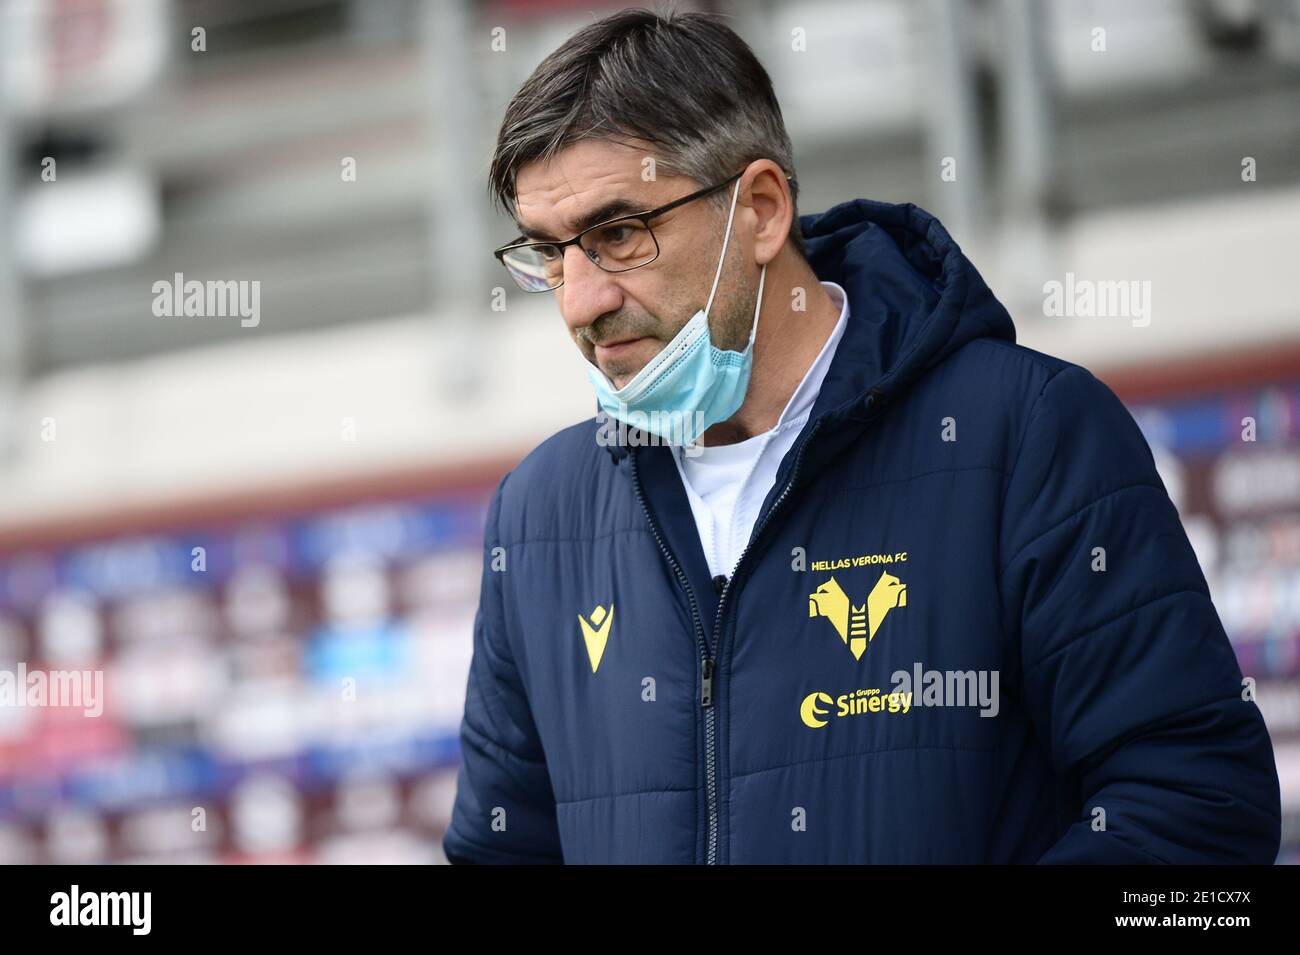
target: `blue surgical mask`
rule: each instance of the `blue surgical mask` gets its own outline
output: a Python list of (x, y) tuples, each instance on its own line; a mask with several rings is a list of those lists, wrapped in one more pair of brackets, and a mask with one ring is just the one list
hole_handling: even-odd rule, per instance
[(694, 444), (709, 427), (729, 419), (743, 404), (751, 374), (754, 344), (761, 307), (766, 264), (762, 267), (751, 333), (745, 349), (739, 352), (718, 348), (711, 341), (708, 316), (724, 264), (739, 187), (738, 180), (728, 216), (722, 252), (705, 308), (696, 312), (668, 344), (619, 390), (597, 366), (591, 364), (587, 370), (603, 413), (632, 427), (643, 429), (672, 444)]

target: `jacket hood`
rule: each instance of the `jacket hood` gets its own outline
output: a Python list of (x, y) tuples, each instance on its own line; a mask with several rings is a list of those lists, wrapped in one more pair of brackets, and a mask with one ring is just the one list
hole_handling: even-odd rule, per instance
[(885, 402), (899, 394), (931, 367), (971, 340), (989, 336), (1015, 342), (1013, 321), (937, 218), (913, 204), (894, 204), (858, 199), (839, 204), (824, 213), (800, 216), (809, 263), (820, 280), (836, 282), (847, 291), (851, 315), (814, 408), (812, 419), (832, 411), (858, 417), (863, 409), (855, 407), (872, 393)]

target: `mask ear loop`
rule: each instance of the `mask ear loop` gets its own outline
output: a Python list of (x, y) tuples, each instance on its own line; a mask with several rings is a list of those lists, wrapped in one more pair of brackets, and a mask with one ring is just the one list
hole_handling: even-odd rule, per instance
[[(716, 271), (712, 289), (704, 311), (706, 320), (711, 309), (711, 305), (715, 295), (723, 266), (725, 262), (725, 254), (729, 241), (740, 184), (738, 179), (733, 195), (725, 231), (723, 251)], [(755, 341), (760, 314), (766, 267), (765, 262), (761, 270), (754, 320), (751, 329), (751, 334), (746, 348), (747, 352)]]
[(765, 262), (760, 271), (760, 280), (758, 288), (755, 314), (748, 345), (746, 350), (751, 347), (755, 341), (760, 315), (766, 267)]
[(705, 309), (705, 316), (707, 320), (718, 285), (722, 269), (725, 262), (725, 255), (729, 241), (736, 203), (738, 196), (740, 182), (738, 180), (733, 194), (733, 198), (729, 212), (724, 237), (724, 244), (709, 297)]

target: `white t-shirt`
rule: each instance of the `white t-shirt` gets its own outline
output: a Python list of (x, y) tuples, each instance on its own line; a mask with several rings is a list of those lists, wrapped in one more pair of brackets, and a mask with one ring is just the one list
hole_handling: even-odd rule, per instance
[(761, 507), (775, 481), (779, 465), (806, 424), (844, 330), (849, 314), (847, 294), (837, 283), (824, 280), (820, 283), (841, 307), (840, 317), (830, 336), (791, 397), (773, 429), (735, 444), (701, 447), (694, 456), (687, 455), (681, 446), (674, 453), (712, 576), (730, 576), (749, 539)]

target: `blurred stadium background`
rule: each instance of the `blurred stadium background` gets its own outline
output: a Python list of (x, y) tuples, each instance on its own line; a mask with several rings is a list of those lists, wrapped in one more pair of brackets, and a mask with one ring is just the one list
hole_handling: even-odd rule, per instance
[[(581, 362), (549, 297), (518, 293), (489, 252), (514, 234), (489, 206), (484, 179), (496, 127), (509, 96), (549, 50), (612, 6), (567, 0), (0, 0), (0, 667), (103, 669), (108, 702), (99, 719), (63, 708), (0, 707), (0, 862), (436, 862), (451, 803), (486, 502), (499, 477), (538, 441), (595, 410)], [(1300, 208), (1300, 0), (807, 0), (677, 4), (728, 13), (772, 74), (796, 148), (803, 214), (857, 197), (916, 202), (939, 215), (1013, 312), (1022, 343), (1087, 365), (1125, 398), (1152, 443), (1275, 740), (1286, 816), (1281, 862), (1300, 862)], [(1083, 279), (1151, 282), (1151, 322), (1046, 316), (1043, 283), (1072, 273)], [(154, 282), (187, 279), (260, 281), (260, 321), (154, 316)], [(1257, 441), (1241, 440), (1245, 416), (1257, 419)], [(941, 176), (945, 156), (957, 159), (955, 181)]]

